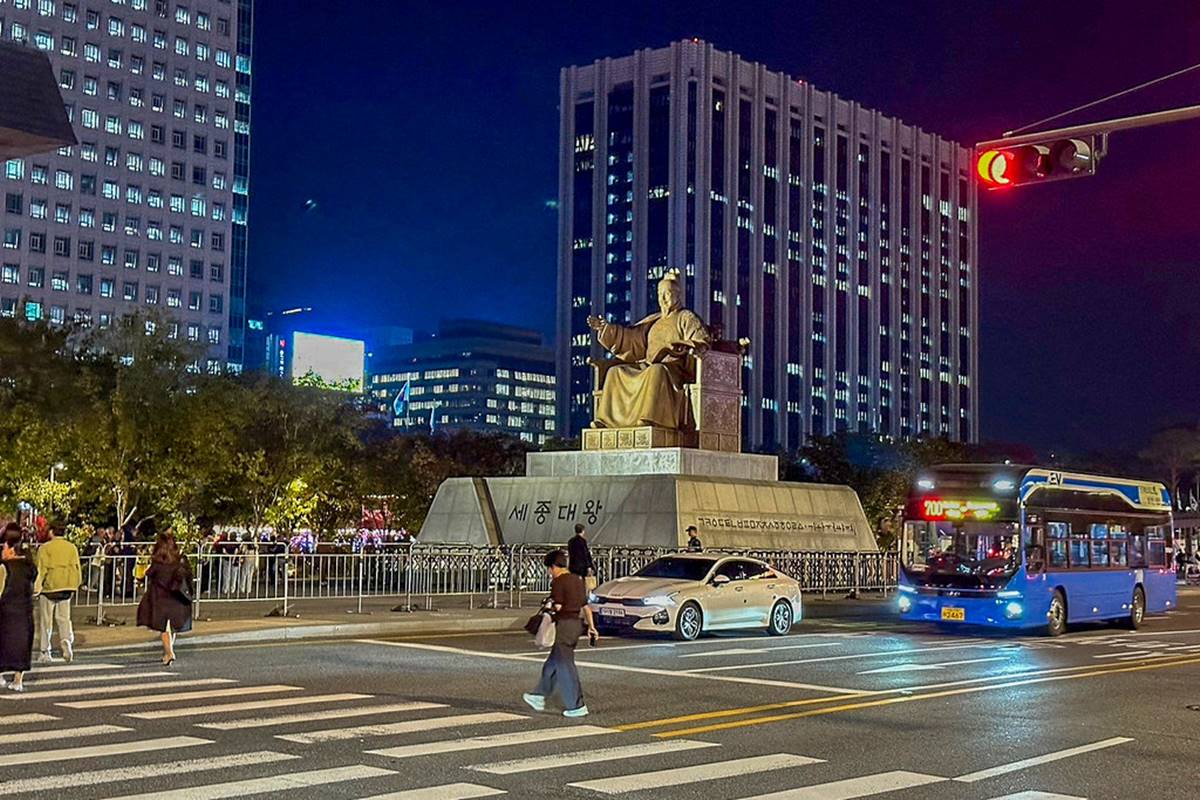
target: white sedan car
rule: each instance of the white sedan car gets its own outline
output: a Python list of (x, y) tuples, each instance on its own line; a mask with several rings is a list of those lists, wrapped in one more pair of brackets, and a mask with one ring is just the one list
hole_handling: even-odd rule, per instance
[(659, 558), (632, 576), (617, 579), (598, 586), (589, 600), (597, 626), (610, 633), (625, 631), (670, 632), (679, 640), (695, 640), (702, 632), (738, 629), (765, 629), (774, 636), (789, 633), (794, 622), (802, 619), (802, 599), (799, 583), (761, 561), (746, 557), (699, 553), (680, 553)]

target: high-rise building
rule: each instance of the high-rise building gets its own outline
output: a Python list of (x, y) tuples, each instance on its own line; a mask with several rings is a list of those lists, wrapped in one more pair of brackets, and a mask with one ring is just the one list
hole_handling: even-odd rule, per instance
[(79, 145), (5, 163), (0, 185), (5, 203), (0, 218), (0, 315), (103, 326), (139, 308), (162, 309), (170, 319), (172, 335), (207, 346), (207, 370), (241, 369), (244, 358), (252, 19), (252, 0), (124, 0), (104, 3), (55, 0), (0, 0), (0, 38), (35, 47), (50, 56)]
[(371, 402), (399, 430), (439, 428), (505, 432), (537, 445), (555, 435), (555, 397), (554, 354), (536, 331), (488, 322), (469, 320), (443, 321), (436, 335), (417, 336), (411, 344), (375, 348), (369, 360), (368, 383)]
[(600, 355), (585, 323), (591, 313), (625, 324), (655, 310), (655, 281), (669, 268), (684, 276), (686, 303), (729, 339), (751, 339), (743, 367), (743, 432), (750, 449), (795, 448), (814, 434), (861, 430), (902, 437), (929, 435), (972, 441), (978, 436), (978, 334), (976, 192), (968, 149), (701, 41), (691, 40), (562, 70), (560, 86), (558, 356), (559, 429), (574, 434), (590, 420), (592, 381), (588, 358)]

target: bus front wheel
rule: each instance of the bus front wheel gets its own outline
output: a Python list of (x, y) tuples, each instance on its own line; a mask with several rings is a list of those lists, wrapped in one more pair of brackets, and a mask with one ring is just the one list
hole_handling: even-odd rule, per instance
[(1053, 595), (1047, 615), (1047, 634), (1052, 637), (1058, 636), (1066, 632), (1067, 624), (1067, 610), (1065, 598), (1061, 591), (1056, 590)]
[(1129, 616), (1125, 621), (1125, 627), (1134, 630), (1138, 629), (1144, 620), (1146, 605), (1145, 595), (1142, 587), (1138, 586), (1135, 589), (1131, 603)]

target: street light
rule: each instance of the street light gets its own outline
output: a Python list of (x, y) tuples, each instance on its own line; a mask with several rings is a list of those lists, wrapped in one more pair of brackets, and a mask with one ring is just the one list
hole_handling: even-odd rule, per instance
[(58, 462), (51, 466), (50, 470), (49, 479), (51, 483), (55, 483), (55, 476), (57, 471), (63, 470), (66, 468), (64, 463)]

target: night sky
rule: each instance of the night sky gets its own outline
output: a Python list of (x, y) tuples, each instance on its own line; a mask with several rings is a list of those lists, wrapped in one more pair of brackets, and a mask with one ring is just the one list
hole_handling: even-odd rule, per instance
[[(556, 170), (558, 69), (694, 36), (967, 145), (1200, 60), (1200, 7), (1194, 2), (1103, 0), (1088, 4), (968, 0), (912, 2), (556, 2), (407, 3), (351, 0), (334, 4), (258, 2), (256, 11), (250, 269), (268, 308), (313, 305), (333, 330), (375, 323), (431, 328), (443, 317), (472, 315), (553, 331), (556, 271)], [(1200, 421), (1200, 303), (1196, 186), (1200, 186), (1199, 120), (1112, 136), (1109, 155), (1094, 177), (981, 195), (981, 419), (985, 439), (1083, 451), (1136, 448), (1160, 425)], [(1075, 122), (1200, 102), (1200, 72), (1065, 121)]]

